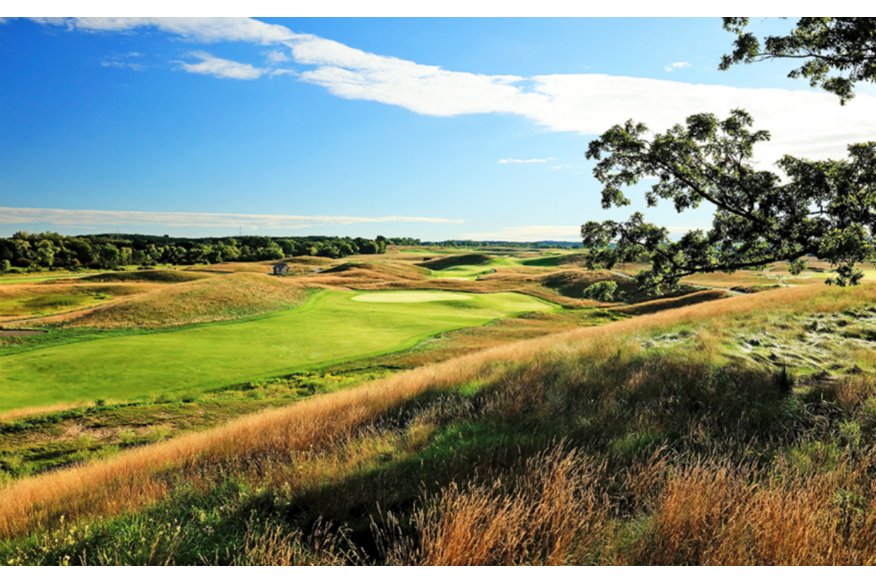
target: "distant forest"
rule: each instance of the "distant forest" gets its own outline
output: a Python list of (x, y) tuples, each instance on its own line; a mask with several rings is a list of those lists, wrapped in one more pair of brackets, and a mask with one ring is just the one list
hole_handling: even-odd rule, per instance
[(180, 238), (165, 236), (110, 234), (66, 236), (51, 232), (33, 234), (18, 231), (10, 238), (0, 238), (0, 273), (14, 268), (33, 269), (57, 268), (74, 270), (83, 268), (102, 269), (114, 269), (129, 265), (148, 266), (162, 264), (185, 265), (242, 261), (276, 260), (291, 256), (315, 256), (331, 258), (340, 258), (355, 254), (384, 254), (388, 245), (420, 245), (419, 239), (405, 238), (390, 239), (379, 236), (375, 239), (321, 236), (287, 237), (248, 236), (213, 238)]
[(127, 234), (107, 234), (66, 236), (51, 232), (37, 233), (17, 232), (10, 238), (0, 238), (0, 273), (25, 270), (60, 269), (117, 269), (125, 266), (184, 265), (276, 260), (292, 256), (313, 256), (331, 258), (341, 258), (357, 254), (384, 254), (388, 245), (407, 246), (433, 245), (438, 247), (478, 249), (487, 247), (526, 248), (557, 248), (580, 247), (580, 244), (561, 242), (522, 243), (518, 242), (486, 242), (466, 240), (450, 240), (439, 242), (423, 242), (415, 238), (386, 238), (378, 235), (375, 239), (323, 236), (289, 237), (249, 236), (196, 238)]

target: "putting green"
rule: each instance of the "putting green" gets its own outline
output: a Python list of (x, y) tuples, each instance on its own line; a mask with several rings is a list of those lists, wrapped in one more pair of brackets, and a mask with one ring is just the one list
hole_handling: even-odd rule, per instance
[[(0, 357), (0, 411), (64, 402), (101, 399), (121, 400), (139, 398), (155, 394), (205, 390), (320, 366), (409, 348), (423, 338), (449, 330), (481, 325), (493, 320), (525, 312), (554, 310), (554, 305), (517, 293), (477, 294), (436, 293), (426, 292), (370, 292), (322, 291), (297, 308), (256, 320), (204, 326), (181, 331), (94, 340)], [(397, 298), (428, 297), (428, 302), (399, 302)], [(367, 296), (379, 298), (377, 302), (361, 301)]]
[(457, 293), (434, 291), (397, 291), (395, 292), (382, 292), (367, 294), (360, 294), (352, 297), (352, 301), (363, 302), (386, 303), (415, 303), (445, 301), (459, 301), (472, 299), (471, 295)]

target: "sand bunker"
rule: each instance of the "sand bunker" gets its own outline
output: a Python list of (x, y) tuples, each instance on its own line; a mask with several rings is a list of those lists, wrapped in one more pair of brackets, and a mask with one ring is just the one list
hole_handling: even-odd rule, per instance
[(43, 334), (47, 331), (39, 330), (8, 330), (0, 329), (0, 337), (30, 336), (33, 335)]
[(414, 303), (438, 301), (459, 301), (471, 299), (472, 295), (444, 292), (420, 291), (406, 291), (404, 292), (385, 292), (369, 294), (362, 294), (352, 297), (352, 300), (360, 302), (399, 303)]

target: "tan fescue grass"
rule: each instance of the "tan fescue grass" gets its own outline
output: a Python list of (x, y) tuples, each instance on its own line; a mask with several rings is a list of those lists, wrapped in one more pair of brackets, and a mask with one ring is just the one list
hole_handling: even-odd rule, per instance
[(655, 565), (701, 564), (724, 565), (872, 565), (876, 560), (876, 510), (872, 500), (876, 483), (867, 473), (876, 459), (872, 450), (862, 456), (845, 456), (837, 467), (818, 474), (805, 473), (779, 460), (778, 471), (765, 478), (753, 468), (705, 461), (676, 470), (663, 484), (650, 520), (650, 531), (614, 558), (617, 563)]
[(610, 503), (599, 483), (605, 479), (604, 466), (574, 452), (564, 452), (557, 447), (547, 452), (526, 460), (514, 485), (504, 485), (499, 480), (488, 486), (471, 484), (460, 487), (454, 483), (426, 501), (424, 509), (415, 514), (413, 521), (416, 535), (413, 539), (386, 537), (391, 542), (385, 552), (388, 564), (401, 565), (561, 565), (578, 559), (576, 552), (586, 549), (605, 535)]
[(171, 285), (109, 306), (71, 317), (63, 321), (69, 326), (90, 326), (104, 328), (145, 327), (155, 327), (219, 321), (267, 313), (296, 305), (306, 299), (306, 290), (290, 281), (259, 274), (237, 273)]
[(728, 293), (723, 290), (705, 290), (678, 297), (649, 301), (627, 306), (619, 306), (612, 309), (616, 312), (634, 315), (639, 315), (648, 314), (674, 308), (677, 308), (720, 299), (728, 297)]
[[(617, 350), (617, 338), (690, 324), (717, 330), (730, 326), (735, 318), (755, 323), (762, 313), (835, 312), (860, 304), (871, 305), (876, 301), (876, 284), (852, 289), (790, 288), (695, 305), (596, 327), (581, 329), (499, 347), (436, 365), (413, 370), (349, 390), (304, 401), (288, 407), (242, 418), (225, 426), (124, 453), (111, 460), (13, 482), (0, 491), (0, 537), (13, 537), (56, 524), (60, 517), (103, 516), (137, 508), (166, 494), (170, 485), (201, 472), (203, 467), (230, 461), (247, 461), (263, 455), (281, 456), (323, 448), (351, 438), (357, 429), (370, 423), (383, 412), (429, 390), (456, 387), (473, 380), (489, 381), (510, 368), (547, 354), (553, 359), (580, 355), (583, 346), (606, 355)], [(725, 500), (720, 492), (708, 495)], [(726, 495), (728, 501), (739, 496)], [(693, 489), (691, 496), (703, 490)]]
[(58, 403), (51, 405), (30, 407), (0, 412), (0, 421), (6, 421), (19, 418), (44, 414), (67, 410), (79, 407), (83, 404), (79, 403)]

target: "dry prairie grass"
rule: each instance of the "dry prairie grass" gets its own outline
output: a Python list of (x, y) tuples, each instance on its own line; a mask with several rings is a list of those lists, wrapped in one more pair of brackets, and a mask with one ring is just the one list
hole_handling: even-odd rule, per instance
[(686, 306), (722, 299), (727, 297), (728, 293), (722, 290), (706, 290), (673, 298), (654, 300), (626, 306), (619, 306), (611, 308), (616, 312), (633, 315), (643, 315)]
[(386, 530), (385, 559), (391, 565), (471, 566), (476, 565), (562, 565), (578, 559), (575, 553), (588, 548), (605, 536), (611, 504), (601, 483), (606, 479), (604, 466), (573, 451), (567, 452), (558, 447), (526, 460), (516, 473), (519, 479), (508, 485), (499, 480), (487, 485), (474, 482), (461, 486), (454, 482), (435, 496), (427, 498), (422, 509), (413, 515), (414, 537), (393, 537), (392, 529)]
[(55, 412), (68, 410), (79, 407), (82, 404), (72, 403), (59, 403), (51, 405), (23, 408), (0, 412), (0, 421), (7, 421), (37, 415), (47, 414)]
[(89, 326), (101, 328), (155, 327), (219, 321), (267, 313), (296, 305), (306, 298), (306, 290), (289, 282), (261, 274), (238, 273), (225, 276), (212, 277), (163, 287), (109, 306), (92, 310), (87, 313), (74, 315), (62, 320), (67, 326)]

